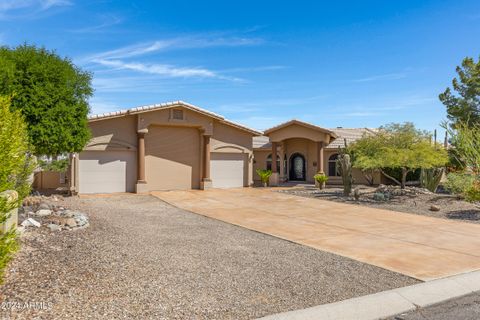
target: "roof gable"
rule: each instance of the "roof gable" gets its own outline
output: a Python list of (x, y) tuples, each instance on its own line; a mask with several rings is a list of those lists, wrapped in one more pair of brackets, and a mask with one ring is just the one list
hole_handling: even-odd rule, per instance
[(266, 130), (264, 132), (265, 135), (268, 135), (272, 133), (280, 130), (287, 127), (297, 125), (320, 132), (329, 134), (332, 138), (336, 138), (337, 136), (333, 131), (302, 121), (295, 119), (291, 120), (283, 123)]
[(164, 110), (172, 108), (181, 107), (204, 115), (212, 118), (220, 122), (244, 131), (246, 131), (254, 135), (261, 135), (262, 133), (254, 129), (248, 127), (226, 119), (220, 115), (194, 105), (181, 101), (174, 101), (165, 103), (141, 106), (129, 109), (106, 113), (94, 115), (88, 117), (89, 122), (98, 121), (118, 117), (160, 110)]

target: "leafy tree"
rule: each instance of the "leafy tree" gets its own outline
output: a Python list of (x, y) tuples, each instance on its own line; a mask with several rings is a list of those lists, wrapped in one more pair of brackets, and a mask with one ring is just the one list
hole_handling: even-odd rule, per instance
[[(408, 122), (403, 124), (389, 124), (380, 128), (376, 134), (366, 135), (348, 147), (355, 154), (355, 158), (353, 166), (362, 170), (377, 170), (403, 188), (406, 184), (407, 174), (421, 168), (427, 169), (444, 166), (448, 160), (447, 152), (438, 144), (432, 145), (428, 133), (416, 129), (413, 124)], [(388, 174), (384, 168), (397, 168), (401, 170), (401, 179), (399, 180)]]
[(447, 116), (454, 126), (460, 121), (469, 125), (474, 124), (480, 124), (480, 58), (478, 62), (476, 62), (471, 58), (467, 57), (462, 62), (462, 66), (457, 66), (456, 71), (459, 77), (453, 79), (452, 84), (453, 90), (459, 94), (454, 95), (451, 89), (447, 88), (444, 93), (439, 95), (439, 99), (447, 107)]
[[(24, 197), (30, 192), (30, 186), (29, 177), (33, 170), (33, 163), (29, 149), (27, 129), (20, 112), (10, 110), (10, 99), (0, 96), (0, 193), (9, 190), (16, 190), (19, 196), (16, 202), (8, 202), (5, 197), (0, 197), (0, 224), (6, 221), (11, 210), (19, 205)], [(0, 231), (0, 283), (3, 270), (17, 248), (16, 235), (15, 228), (4, 232)]]
[(89, 139), (90, 135), (87, 125), (87, 116), (89, 111), (88, 98), (94, 93), (91, 84), (91, 74), (82, 70), (73, 64), (69, 59), (58, 56), (55, 52), (25, 44), (14, 48), (0, 47), (0, 94), (12, 96), (11, 105), (12, 110), (20, 110), (24, 117), (28, 127), (29, 140), (35, 148), (36, 154), (55, 155), (67, 152), (80, 152)]

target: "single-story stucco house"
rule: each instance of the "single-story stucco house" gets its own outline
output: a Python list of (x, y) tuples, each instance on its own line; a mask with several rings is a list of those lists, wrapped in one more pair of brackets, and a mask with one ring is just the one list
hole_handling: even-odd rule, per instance
[[(288, 181), (302, 181), (313, 183), (313, 175), (321, 170), (329, 175), (331, 183), (340, 183), (341, 179), (336, 175), (335, 162), (339, 147), (360, 137), (370, 129), (327, 129), (297, 120), (292, 120), (261, 132), (228, 120), (220, 115), (181, 101), (145, 106), (93, 116), (89, 117), (89, 126), (93, 137), (84, 150), (71, 156), (70, 179), (71, 191), (79, 194), (94, 193), (134, 192), (140, 193), (157, 190), (199, 189), (218, 188), (247, 187), (259, 182), (255, 172), (257, 168), (270, 169), (274, 172), (271, 179), (272, 185)], [(365, 182), (361, 172), (355, 171), (354, 176), (357, 182)], [(273, 157), (278, 161), (272, 162)]]

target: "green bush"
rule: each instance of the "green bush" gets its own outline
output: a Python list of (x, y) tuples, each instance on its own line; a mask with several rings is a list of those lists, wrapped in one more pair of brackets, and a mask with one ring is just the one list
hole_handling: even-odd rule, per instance
[(265, 186), (268, 184), (270, 176), (272, 175), (272, 171), (271, 170), (257, 169), (256, 172), (258, 176), (259, 176), (261, 180), (263, 185)]
[(447, 180), (444, 186), (451, 193), (459, 196), (464, 197), (469, 189), (471, 189), (475, 181), (475, 176), (471, 174), (465, 173), (449, 173), (447, 176)]
[(320, 189), (324, 189), (323, 188), (325, 184), (328, 180), (328, 177), (322, 172), (320, 172), (314, 175), (314, 177), (315, 181), (317, 182)]
[(465, 195), (465, 199), (470, 202), (480, 202), (480, 181), (476, 180), (466, 191)]
[[(17, 202), (11, 203), (4, 198), (0, 198), (0, 223), (4, 222), (8, 217), (9, 212), (20, 204), (24, 197), (29, 194), (30, 188), (29, 177), (33, 170), (33, 163), (28, 142), (28, 135), (26, 125), (19, 111), (10, 111), (10, 99), (5, 97), (0, 97), (0, 192), (8, 190), (16, 190), (19, 196)], [(13, 228), (4, 232), (0, 232), (0, 282), (2, 281), (3, 271), (9, 261), (18, 247), (16, 239), (16, 230)]]

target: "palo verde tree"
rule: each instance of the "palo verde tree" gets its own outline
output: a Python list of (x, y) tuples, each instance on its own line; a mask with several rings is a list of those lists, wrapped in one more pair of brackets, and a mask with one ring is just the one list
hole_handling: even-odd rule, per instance
[(12, 96), (11, 105), (12, 110), (20, 110), (27, 124), (29, 139), (37, 155), (56, 155), (67, 152), (78, 152), (82, 150), (90, 137), (87, 125), (87, 117), (89, 110), (88, 99), (94, 93), (91, 84), (91, 74), (82, 70), (73, 64), (71, 60), (61, 57), (54, 52), (46, 49), (25, 44), (14, 48), (0, 47), (0, 95)]
[[(447, 153), (440, 144), (431, 144), (429, 135), (425, 132), (416, 129), (413, 124), (408, 122), (401, 124), (389, 124), (380, 128), (376, 134), (366, 135), (348, 147), (355, 155), (353, 166), (362, 170), (377, 170), (405, 189), (407, 174), (419, 168), (427, 169), (444, 166), (448, 161)], [(386, 173), (385, 168), (397, 168), (401, 170), (401, 181)]]
[(462, 66), (457, 66), (456, 71), (459, 77), (453, 79), (452, 84), (453, 89), (458, 94), (453, 94), (451, 89), (447, 88), (439, 97), (440, 101), (447, 107), (447, 116), (453, 126), (454, 126), (460, 122), (464, 125), (480, 124), (480, 59), (476, 62), (471, 58), (467, 57), (462, 62)]

